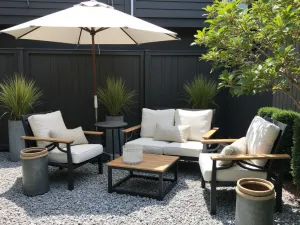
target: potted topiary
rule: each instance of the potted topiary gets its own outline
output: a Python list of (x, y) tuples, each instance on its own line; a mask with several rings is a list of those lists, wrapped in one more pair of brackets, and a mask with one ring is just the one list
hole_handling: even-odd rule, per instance
[(207, 109), (212, 105), (217, 105), (214, 101), (215, 96), (219, 93), (218, 92), (217, 85), (215, 81), (207, 79), (202, 75), (198, 75), (200, 76), (196, 76), (192, 82), (188, 82), (184, 85), (183, 90), (184, 88), (184, 100), (194, 109)]
[(134, 100), (135, 95), (136, 95), (135, 91), (131, 90), (128, 89), (123, 79), (122, 78), (108, 77), (106, 79), (105, 86), (102, 88), (99, 87), (97, 90), (98, 99), (100, 103), (104, 106), (107, 112), (106, 119), (106, 121), (122, 121), (124, 120), (122, 112), (126, 111), (130, 111), (130, 106), (135, 103)]
[(21, 119), (21, 116), (30, 112), (31, 112), (34, 106), (39, 103), (38, 100), (42, 94), (41, 90), (36, 86), (34, 81), (26, 78), (21, 74), (16, 73), (13, 77), (9, 78), (5, 81), (0, 84), (0, 104), (5, 111), (2, 116), (2, 118), (5, 114), (9, 115), (8, 127), (9, 139), (9, 157), (11, 161), (18, 161), (20, 158), (20, 152), (24, 147), (24, 141), (19, 138), (24, 135), (24, 130)]

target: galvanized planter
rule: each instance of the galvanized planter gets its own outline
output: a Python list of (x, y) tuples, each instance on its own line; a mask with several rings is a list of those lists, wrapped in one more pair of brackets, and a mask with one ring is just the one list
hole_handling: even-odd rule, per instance
[(41, 148), (33, 147), (31, 148), (24, 149), (21, 151), (22, 167), (22, 171), (23, 193), (29, 196), (35, 196), (44, 194), (48, 192), (50, 188), (49, 185), (48, 162), (48, 152), (46, 148)]
[(272, 183), (268, 181), (262, 179), (254, 178), (245, 178), (239, 180), (237, 184), (236, 190), (237, 194), (236, 201), (236, 206), (235, 225), (273, 225), (273, 217), (275, 201), (275, 196), (274, 187)]
[(24, 141), (20, 139), (20, 137), (25, 135), (24, 127), (23, 126), (22, 121), (18, 120), (18, 121), (9, 120), (8, 123), (9, 144), (9, 159), (12, 161), (19, 161), (20, 159), (20, 152), (24, 147), (25, 149), (25, 143)]

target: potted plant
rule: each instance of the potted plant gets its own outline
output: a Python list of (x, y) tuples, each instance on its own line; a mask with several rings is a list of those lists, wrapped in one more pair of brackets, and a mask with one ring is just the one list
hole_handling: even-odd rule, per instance
[(38, 100), (42, 94), (41, 90), (36, 86), (34, 81), (26, 78), (21, 74), (16, 73), (14, 76), (1, 83), (0, 84), (0, 104), (5, 111), (2, 116), (2, 118), (5, 114), (9, 115), (8, 127), (9, 139), (9, 157), (11, 161), (18, 161), (20, 158), (20, 152), (24, 147), (24, 141), (19, 138), (24, 135), (24, 130), (21, 119), (21, 115), (27, 114), (32, 111), (33, 107), (34, 106), (39, 103)]
[(123, 116), (122, 112), (125, 111), (130, 111), (130, 106), (135, 103), (134, 98), (136, 95), (135, 91), (131, 90), (128, 89), (123, 79), (121, 78), (111, 77), (107, 77), (106, 80), (105, 84), (103, 88), (98, 87), (97, 92), (98, 98), (100, 103), (103, 104), (106, 109), (107, 113), (106, 118), (107, 121), (115, 120), (119, 121), (123, 121)]
[(218, 92), (217, 85), (215, 81), (207, 79), (207, 78), (202, 75), (198, 75), (200, 76), (196, 76), (192, 82), (188, 82), (184, 85), (183, 90), (184, 88), (184, 100), (194, 109), (205, 109), (209, 108), (212, 104), (215, 105), (214, 99)]

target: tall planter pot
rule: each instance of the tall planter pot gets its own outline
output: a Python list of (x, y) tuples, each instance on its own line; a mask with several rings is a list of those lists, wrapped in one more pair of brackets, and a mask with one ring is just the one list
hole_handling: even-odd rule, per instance
[(9, 158), (11, 161), (15, 161), (15, 162), (20, 160), (20, 151), (25, 148), (25, 144), (23, 140), (20, 139), (20, 137), (25, 135), (25, 133), (22, 122), (21, 120), (15, 121), (9, 120), (8, 123), (9, 144)]

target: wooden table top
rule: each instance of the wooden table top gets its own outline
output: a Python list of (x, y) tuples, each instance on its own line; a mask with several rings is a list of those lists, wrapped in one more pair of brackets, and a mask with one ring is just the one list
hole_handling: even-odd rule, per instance
[(107, 164), (109, 167), (115, 167), (133, 169), (148, 171), (159, 172), (165, 172), (172, 164), (176, 162), (179, 158), (178, 156), (158, 155), (152, 154), (143, 154), (143, 159), (141, 163), (137, 164), (127, 164), (123, 162), (123, 158), (122, 156), (112, 161)]

